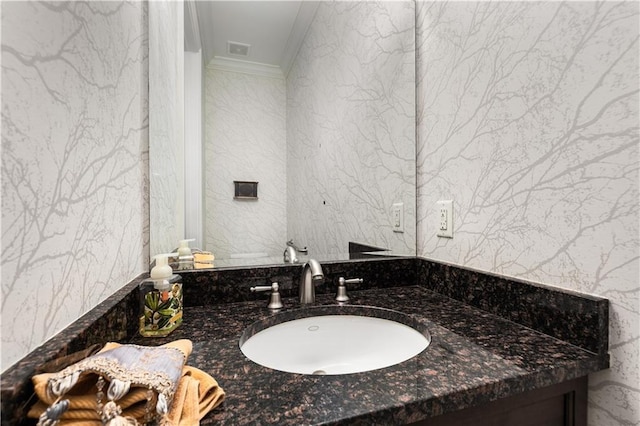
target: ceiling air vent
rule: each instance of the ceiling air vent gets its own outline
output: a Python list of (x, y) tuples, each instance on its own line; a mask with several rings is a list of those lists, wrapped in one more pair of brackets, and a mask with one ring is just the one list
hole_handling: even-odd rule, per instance
[(228, 54), (240, 56), (248, 56), (250, 47), (250, 45), (236, 42), (228, 41), (227, 44), (227, 50)]

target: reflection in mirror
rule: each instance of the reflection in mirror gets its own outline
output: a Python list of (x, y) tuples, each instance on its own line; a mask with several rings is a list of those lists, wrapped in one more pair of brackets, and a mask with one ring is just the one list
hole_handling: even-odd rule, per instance
[(149, 35), (149, 166), (150, 256), (164, 253), (177, 246), (177, 241), (184, 238), (184, 145), (183, 141), (184, 127), (184, 39), (184, 27), (183, 6), (178, 2), (152, 2), (148, 3)]
[[(415, 255), (415, 6), (413, 2), (195, 2), (196, 21), (186, 7), (185, 45), (198, 38), (202, 61), (202, 136), (193, 149), (189, 141), (190, 111), (200, 111), (200, 105), (189, 105), (190, 78), (185, 76), (185, 156), (194, 149), (204, 165), (198, 179), (203, 185), (200, 203), (186, 203), (186, 235), (176, 235), (175, 239), (198, 237), (196, 246), (216, 254), (216, 266), (282, 263), (287, 241), (292, 239), (300, 246), (308, 247), (308, 256), (321, 260), (348, 259), (349, 242), (387, 249), (394, 254)], [(257, 198), (234, 199), (234, 181), (258, 182)], [(156, 246), (154, 241), (165, 241), (162, 228), (151, 221), (151, 253), (171, 250), (175, 245)], [(193, 227), (192, 212), (202, 211), (202, 227)], [(198, 186), (193, 177), (185, 186), (187, 197)], [(273, 60), (263, 55), (277, 44), (280, 49)], [(192, 172), (199, 164), (187, 161), (186, 172)], [(200, 28), (196, 37), (188, 34), (194, 24)], [(285, 36), (276, 33), (274, 27), (285, 30)], [(151, 137), (150, 157), (156, 147)], [(151, 181), (151, 198), (157, 196)], [(252, 19), (270, 20), (261, 24)]]

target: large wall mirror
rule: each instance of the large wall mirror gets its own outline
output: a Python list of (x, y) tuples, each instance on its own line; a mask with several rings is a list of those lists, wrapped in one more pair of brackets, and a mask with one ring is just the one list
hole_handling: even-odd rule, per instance
[(388, 254), (416, 255), (415, 66), (415, 5), (413, 1), (364, 2), (224, 1), (188, 1), (178, 7), (172, 2), (150, 2), (150, 245), (151, 255), (173, 249), (181, 238), (197, 238), (195, 246), (215, 253), (217, 266), (281, 264), (287, 240), (308, 248), (308, 256), (323, 260), (349, 259), (349, 243), (386, 249)]

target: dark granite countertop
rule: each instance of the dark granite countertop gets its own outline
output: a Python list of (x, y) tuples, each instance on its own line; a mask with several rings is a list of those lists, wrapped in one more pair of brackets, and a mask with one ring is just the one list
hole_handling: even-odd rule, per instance
[[(193, 343), (193, 352), (187, 363), (211, 374), (226, 391), (226, 401), (205, 417), (202, 424), (266, 424), (291, 425), (314, 424), (405, 424), (580, 377), (604, 368), (607, 364), (606, 356), (596, 354), (558, 339), (455, 300), (420, 286), (350, 291), (350, 304), (375, 306), (400, 311), (428, 324), (432, 340), (430, 346), (416, 357), (391, 367), (357, 374), (317, 376), (279, 372), (259, 365), (247, 359), (239, 349), (239, 340), (244, 329), (255, 321), (275, 315), (266, 309), (266, 299), (209, 306), (185, 306), (183, 325), (168, 337), (163, 339), (132, 338), (133, 343), (153, 345), (188, 337)], [(318, 295), (316, 305), (336, 304), (331, 295)], [(285, 310), (299, 309), (301, 305), (293, 298), (284, 298)]]
[(215, 377), (228, 394), (225, 402), (205, 417), (203, 423), (277, 425), (326, 424), (406, 424), (579, 378), (608, 367), (608, 303), (605, 299), (419, 258), (388, 258), (323, 263), (324, 283), (316, 287), (318, 305), (337, 305), (333, 299), (339, 277), (361, 277), (365, 283), (349, 286), (350, 303), (392, 309), (402, 312), (428, 327), (433, 341), (423, 353), (400, 364), (379, 370), (348, 375), (321, 376), (284, 373), (265, 368), (245, 358), (239, 348), (239, 340), (246, 327), (258, 320), (274, 320), (266, 307), (268, 295), (248, 292), (250, 286), (279, 282), (288, 317), (301, 308), (297, 300), (297, 289), (302, 269), (299, 265), (276, 265), (225, 270), (182, 272), (185, 308), (183, 325), (165, 339), (138, 338), (138, 285), (147, 275), (137, 277), (93, 309), (3, 372), (0, 378), (0, 411), (2, 424), (35, 424), (24, 417), (33, 399), (32, 374), (45, 363), (97, 344), (113, 341), (155, 345), (182, 338), (192, 339), (195, 348), (188, 362)]

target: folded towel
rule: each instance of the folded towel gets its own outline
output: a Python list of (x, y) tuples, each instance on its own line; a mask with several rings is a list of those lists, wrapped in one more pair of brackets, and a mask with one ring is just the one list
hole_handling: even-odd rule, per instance
[(199, 253), (194, 253), (194, 262), (199, 263), (213, 263), (215, 256), (210, 252), (201, 252)]
[[(186, 365), (182, 367), (181, 374), (170, 404), (170, 409), (164, 420), (166, 423), (183, 426), (196, 425), (208, 412), (222, 403), (225, 396), (224, 391), (212, 377), (197, 368)], [(59, 416), (60, 425), (71, 424), (77, 426), (97, 426), (103, 423), (98, 411), (96, 379), (90, 375), (82, 375), (75, 384), (64, 396), (69, 402), (68, 409)], [(148, 420), (149, 408), (149, 389), (145, 387), (138, 387), (132, 386), (128, 392), (117, 401), (118, 405), (122, 412), (119, 416), (143, 423)], [(47, 391), (50, 379), (60, 373), (53, 374), (40, 374), (33, 377), (33, 381), (36, 394), (40, 399), (31, 409), (27, 415), (31, 418), (40, 418), (52, 404), (56, 403), (59, 399)], [(181, 340), (165, 345), (159, 348), (178, 348), (187, 358), (191, 351), (191, 342), (187, 340)], [(123, 346), (116, 343), (107, 343), (100, 353)]]
[(177, 389), (171, 409), (168, 416), (169, 422), (175, 425), (185, 426), (198, 425), (200, 420), (210, 411), (222, 403), (225, 396), (225, 392), (211, 376), (195, 367), (185, 366), (183, 370), (183, 374)]
[(199, 253), (194, 253), (194, 269), (205, 269), (214, 267), (213, 263), (215, 258), (213, 254), (209, 252), (201, 252)]
[(166, 418), (186, 361), (192, 350), (192, 343), (188, 340), (180, 340), (157, 347), (150, 347), (112, 343), (106, 344), (100, 352), (65, 368), (61, 372), (37, 374), (32, 378), (35, 392), (40, 401), (29, 413), (31, 417), (41, 410), (44, 405), (49, 406), (37, 416), (42, 424), (47, 424), (58, 419), (79, 417), (88, 420), (101, 420), (105, 423), (126, 421), (126, 418), (147, 422), (152, 420), (161, 421)]
[[(170, 424), (182, 426), (198, 425), (200, 420), (210, 411), (222, 403), (225, 396), (225, 392), (210, 375), (194, 367), (185, 366), (167, 417)], [(60, 425), (89, 426), (97, 426), (102, 424), (99, 416), (96, 411), (96, 405), (95, 395), (86, 395), (86, 398), (80, 396), (72, 399), (74, 405), (60, 417)], [(135, 418), (139, 422), (144, 421), (146, 401), (142, 394), (134, 395), (135, 389), (132, 393), (119, 401), (123, 411), (122, 416)], [(42, 401), (38, 401), (29, 411), (28, 418), (39, 418), (49, 406)]]

